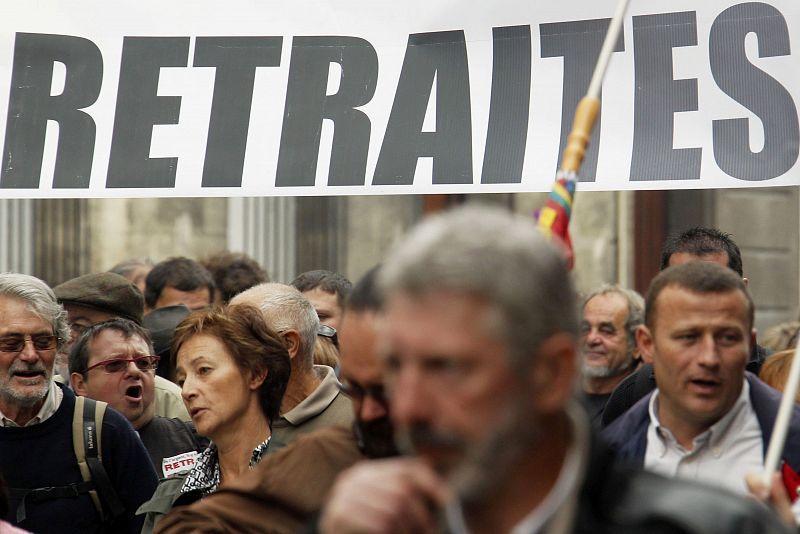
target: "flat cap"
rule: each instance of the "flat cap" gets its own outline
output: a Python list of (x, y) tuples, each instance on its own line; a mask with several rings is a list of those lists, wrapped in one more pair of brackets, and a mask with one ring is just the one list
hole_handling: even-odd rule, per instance
[(67, 281), (53, 288), (55, 294), (59, 302), (63, 304), (72, 304), (86, 307), (110, 313), (117, 316), (129, 319), (141, 325), (144, 308), (144, 298), (138, 287), (125, 278), (117, 274), (105, 272), (82, 275)]

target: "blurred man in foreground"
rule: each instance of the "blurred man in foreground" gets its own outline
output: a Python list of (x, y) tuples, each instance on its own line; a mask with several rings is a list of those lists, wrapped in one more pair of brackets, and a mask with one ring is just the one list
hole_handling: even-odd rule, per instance
[(324, 532), (560, 532), (752, 532), (783, 532), (783, 525), (762, 505), (728, 494), (617, 466), (609, 452), (591, 437), (586, 415), (572, 398), (577, 360), (577, 315), (572, 284), (561, 256), (542, 239), (531, 222), (484, 208), (469, 208), (426, 219), (399, 245), (381, 268), (386, 290), (387, 349), (386, 365), (391, 414), (397, 433), (414, 456), (358, 464), (341, 476), (333, 491), (320, 524)]

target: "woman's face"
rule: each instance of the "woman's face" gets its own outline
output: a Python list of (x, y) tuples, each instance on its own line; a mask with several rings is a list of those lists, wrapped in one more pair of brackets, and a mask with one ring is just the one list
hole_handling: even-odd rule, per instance
[(227, 432), (236, 432), (239, 424), (249, 409), (259, 409), (257, 394), (257, 386), (251, 383), (250, 377), (237, 366), (232, 356), (223, 343), (213, 336), (198, 334), (184, 342), (177, 355), (176, 379), (182, 387), (182, 396), (198, 433), (218, 442)]

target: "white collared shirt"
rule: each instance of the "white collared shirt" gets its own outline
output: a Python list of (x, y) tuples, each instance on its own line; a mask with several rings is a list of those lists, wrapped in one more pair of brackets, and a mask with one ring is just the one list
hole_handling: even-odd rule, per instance
[[(744, 380), (741, 394), (729, 412), (706, 431), (694, 438), (692, 450), (687, 450), (678, 443), (671, 432), (660, 424), (658, 416), (658, 389), (652, 395), (649, 405), (650, 424), (647, 435), (647, 446), (644, 465), (646, 469), (669, 477), (683, 478), (725, 488), (739, 494), (750, 495), (745, 480), (745, 475), (750, 472), (759, 473), (763, 471), (764, 465), (763, 434), (750, 400), (748, 381)], [(796, 520), (800, 524), (800, 498), (791, 506)]]
[[(51, 380), (42, 406), (35, 416), (23, 426), (30, 426), (44, 422), (46, 420), (56, 413), (63, 399), (63, 393), (53, 380)], [(0, 426), (5, 427), (21, 427), (16, 422), (10, 419), (0, 412)]]
[(707, 430), (694, 438), (691, 451), (679, 444), (669, 429), (661, 425), (658, 414), (659, 390), (654, 392), (649, 405), (650, 424), (648, 430), (644, 465), (646, 469), (670, 477), (675, 477), (699, 481), (726, 488), (737, 493), (749, 494), (744, 478), (748, 472), (760, 472), (763, 468), (763, 439), (761, 429), (749, 399), (749, 385), (745, 379), (740, 395), (730, 410), (718, 421)]

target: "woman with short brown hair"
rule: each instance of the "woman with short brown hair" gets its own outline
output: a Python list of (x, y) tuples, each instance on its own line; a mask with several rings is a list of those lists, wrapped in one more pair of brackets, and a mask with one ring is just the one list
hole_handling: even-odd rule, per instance
[(277, 418), (290, 373), (289, 355), (279, 336), (267, 327), (259, 310), (253, 306), (237, 305), (215, 310), (195, 312), (187, 317), (176, 329), (172, 344), (172, 353), (176, 355), (176, 378), (182, 389), (182, 396), (199, 434), (209, 437), (212, 445), (197, 457), (194, 467), (184, 475), (162, 480), (152, 499), (139, 508), (139, 513), (147, 513), (143, 532), (150, 532), (159, 518), (177, 504), (187, 504), (215, 491), (220, 483), (233, 480), (257, 464), (268, 449), (271, 433), (271, 422)]

